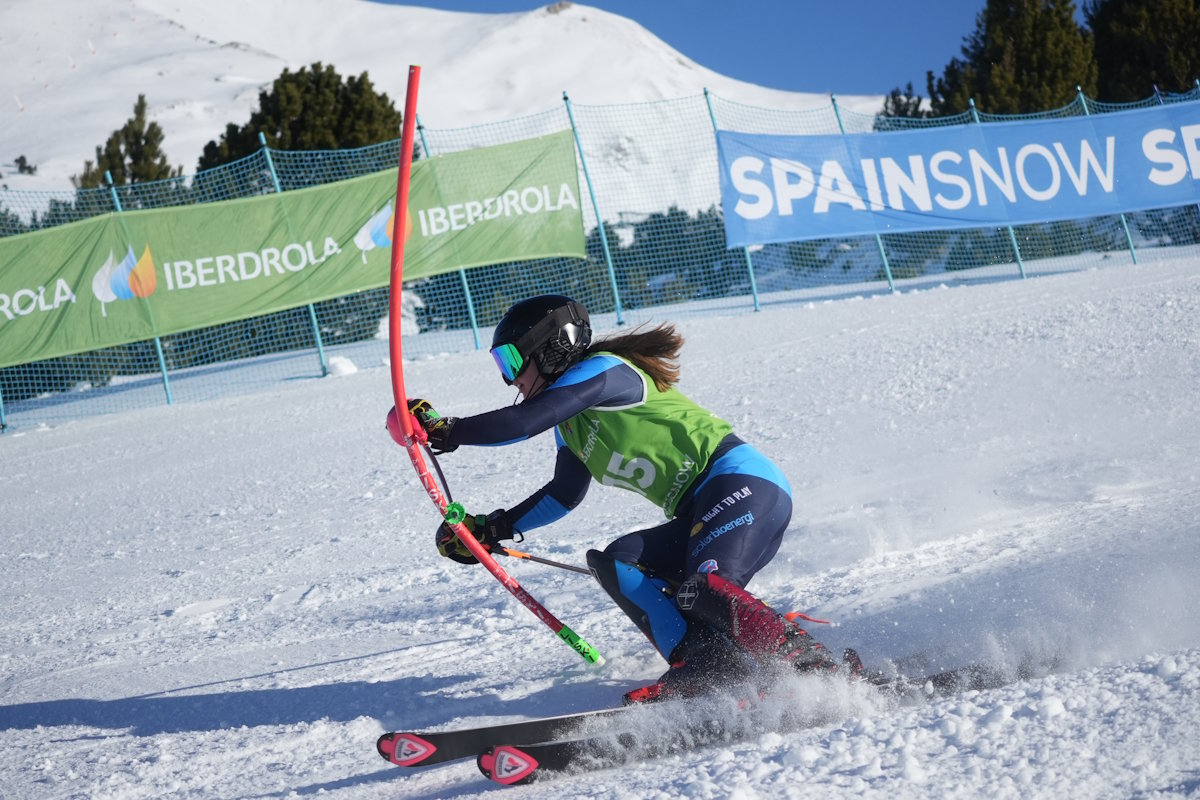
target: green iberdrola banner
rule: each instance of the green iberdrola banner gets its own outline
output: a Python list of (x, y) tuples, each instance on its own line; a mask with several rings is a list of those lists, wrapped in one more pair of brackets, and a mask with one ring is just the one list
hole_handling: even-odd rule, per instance
[[(101, 348), (274, 312), (388, 284), (397, 174), (394, 169), (329, 185), (228, 202), (114, 214), (0, 240), (0, 367)], [(411, 175), (404, 268), (406, 280), (486, 264), (550, 257), (586, 257), (573, 139), (569, 131), (522, 142), (461, 152), (414, 162)]]

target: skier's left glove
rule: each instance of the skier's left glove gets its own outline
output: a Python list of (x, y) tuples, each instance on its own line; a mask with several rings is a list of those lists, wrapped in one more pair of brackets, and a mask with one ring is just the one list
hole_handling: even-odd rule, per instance
[[(497, 509), (490, 514), (469, 516), (464, 519), (463, 523), (472, 534), (489, 552), (505, 540), (514, 539), (514, 532), (504, 509)], [(474, 564), (478, 562), (448, 524), (443, 523), (438, 527), (435, 537), (437, 548), (441, 555), (463, 564)]]
[[(449, 436), (458, 418), (440, 416), (425, 399), (411, 398), (407, 403), (410, 414), (426, 434), (429, 444), (436, 453), (452, 452), (458, 445), (449, 445)], [(394, 440), (403, 445), (403, 432), (394, 406), (389, 412), (386, 424), (388, 430)]]

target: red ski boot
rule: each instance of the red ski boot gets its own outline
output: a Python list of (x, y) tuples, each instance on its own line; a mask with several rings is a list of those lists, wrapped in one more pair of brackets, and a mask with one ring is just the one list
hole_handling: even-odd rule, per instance
[(686, 617), (703, 623), (724, 634), (761, 667), (765, 668), (772, 664), (785, 664), (800, 672), (836, 671), (840, 666), (825, 648), (796, 623), (789, 620), (739, 586), (713, 573), (695, 575), (682, 584), (676, 594), (676, 601)]
[(725, 637), (696, 623), (689, 623), (688, 631), (672, 653), (669, 668), (656, 682), (624, 694), (624, 704), (628, 705), (697, 696), (723, 690), (745, 680), (753, 673), (754, 665), (748, 662), (745, 654), (729, 643)]

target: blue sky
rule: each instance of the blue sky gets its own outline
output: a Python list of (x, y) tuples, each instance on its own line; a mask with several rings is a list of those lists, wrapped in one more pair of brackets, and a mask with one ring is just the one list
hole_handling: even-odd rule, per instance
[[(634, 20), (689, 58), (726, 76), (777, 89), (840, 94), (884, 94), (911, 81), (916, 92), (925, 97), (926, 71), (940, 76), (950, 59), (960, 56), (963, 39), (975, 31), (975, 18), (987, 0), (929, 0), (902, 2), (895, 0), (725, 0), (591, 0), (585, 3)], [(488, 13), (527, 11), (550, 3), (536, 0), (393, 0), (399, 4)]]

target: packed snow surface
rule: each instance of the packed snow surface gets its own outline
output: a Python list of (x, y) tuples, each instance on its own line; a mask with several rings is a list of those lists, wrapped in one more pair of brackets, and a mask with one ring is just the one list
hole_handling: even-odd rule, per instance
[[(791, 701), (814, 712), (815, 727), (512, 791), (512, 797), (939, 797), (1185, 797), (1200, 790), (1200, 270), (1182, 260), (972, 286), (944, 286), (827, 302), (769, 304), (762, 313), (686, 319), (682, 388), (782, 465), (793, 486), (796, 510), (782, 550), (749, 587), (775, 605), (836, 621), (812, 631), (834, 650), (854, 645), (869, 665), (912, 672), (976, 661), (1035, 668), (1038, 676), (998, 689), (897, 709), (860, 687), (800, 680)], [(330, 375), (256, 394), (94, 418), (4, 434), (0, 560), (0, 797), (13, 798), (475, 797), (494, 791), (469, 761), (409, 772), (380, 761), (373, 743), (388, 728), (447, 728), (478, 717), (503, 720), (605, 707), (661, 671), (663, 662), (589, 577), (527, 562), (503, 562), (522, 585), (607, 657), (604, 668), (590, 668), (483, 571), (439, 558), (432, 541), (438, 519), (405, 454), (383, 431), (392, 393), (386, 364), (344, 363)], [(440, 459), (455, 497), (475, 513), (514, 503), (549, 479), (553, 437), (545, 435), (517, 446), (461, 449)], [(657, 511), (633, 495), (597, 485), (575, 514), (527, 537), (524, 549), (579, 565), (587, 549), (657, 520)], [(457, 416), (513, 402), (485, 351), (441, 355), (404, 364), (408, 391)]]

